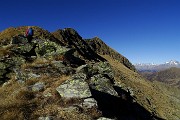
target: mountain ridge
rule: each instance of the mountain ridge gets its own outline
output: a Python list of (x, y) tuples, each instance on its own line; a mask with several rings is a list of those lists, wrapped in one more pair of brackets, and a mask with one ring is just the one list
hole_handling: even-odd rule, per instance
[(149, 80), (152, 81), (157, 81), (168, 84), (169, 85), (175, 87), (180, 88), (180, 68), (174, 67), (172, 67), (170, 68), (156, 72), (152, 73), (145, 73), (147, 72), (141, 73), (141, 74)]
[(144, 71), (157, 71), (164, 70), (169, 68), (174, 67), (180, 68), (180, 62), (176, 60), (170, 60), (170, 61), (163, 63), (159, 64), (149, 63), (142, 63), (134, 64), (135, 68), (138, 70), (143, 72)]
[[(21, 36), (27, 27), (23, 25), (23, 29), (10, 28), (4, 31), (0, 35), (0, 41), (1, 45), (0, 56), (0, 78), (2, 85), (0, 88), (0, 109), (1, 119), (11, 119), (15, 118), (24, 119), (63, 119), (67, 120), (76, 119), (82, 119), (89, 120), (93, 119), (97, 120), (108, 119), (125, 119), (152, 120), (175, 119), (180, 117), (174, 106), (177, 102), (172, 98), (170, 98), (154, 84), (142, 78), (135, 70), (129, 60), (109, 47), (98, 38), (87, 41), (82, 39), (82, 38), (73, 28), (68, 28), (51, 33), (35, 26), (32, 27), (35, 29), (35, 36), (31, 44), (25, 43), (27, 39)], [(17, 40), (23, 42), (20, 44), (12, 44), (11, 40)]]
[(99, 54), (104, 55), (108, 55), (117, 60), (123, 64), (128, 68), (134, 71), (136, 71), (135, 67), (132, 65), (133, 64), (129, 62), (129, 60), (119, 53), (105, 44), (100, 38), (96, 37), (95, 37), (91, 39), (85, 39), (85, 40), (94, 51)]

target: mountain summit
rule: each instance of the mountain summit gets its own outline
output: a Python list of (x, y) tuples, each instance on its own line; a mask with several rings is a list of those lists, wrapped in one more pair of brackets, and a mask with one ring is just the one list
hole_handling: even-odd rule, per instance
[(24, 32), (27, 28), (26, 26), (15, 28), (8, 28), (0, 33), (0, 85), (0, 120), (21, 119), (31, 120), (36, 119), (42, 120), (46, 119), (59, 120), (75, 120), (79, 119), (86, 120), (153, 120), (176, 119), (180, 118), (178, 102), (174, 97), (170, 97), (155, 84), (142, 78), (136, 71), (136, 70), (129, 60), (105, 44), (101, 39), (97, 37), (90, 39), (84, 39), (79, 35), (77, 31), (71, 28), (60, 29), (52, 33), (37, 26), (31, 26), (34, 30), (34, 37), (31, 43), (27, 43), (27, 39), (23, 36)]
[(165, 63), (165, 64), (170, 65), (175, 65), (179, 66), (180, 64), (180, 62), (175, 60), (170, 60), (170, 61)]

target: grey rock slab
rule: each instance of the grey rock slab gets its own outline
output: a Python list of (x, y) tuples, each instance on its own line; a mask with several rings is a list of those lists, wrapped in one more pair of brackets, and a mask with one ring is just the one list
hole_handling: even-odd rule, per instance
[(56, 89), (61, 96), (65, 98), (86, 98), (91, 96), (91, 92), (89, 88), (88, 83), (85, 81), (84, 76), (82, 77), (75, 77), (72, 79), (70, 79), (61, 84), (60, 86), (56, 88)]
[(83, 100), (85, 101), (83, 102), (81, 107), (88, 108), (88, 109), (91, 108), (99, 106), (97, 105), (97, 101), (93, 98), (88, 98)]
[(115, 96), (118, 96), (118, 93), (114, 90), (113, 85), (110, 80), (103, 76), (104, 75), (99, 74), (97, 75), (93, 75), (95, 76), (91, 77), (89, 84), (91, 88), (96, 90), (102, 92)]

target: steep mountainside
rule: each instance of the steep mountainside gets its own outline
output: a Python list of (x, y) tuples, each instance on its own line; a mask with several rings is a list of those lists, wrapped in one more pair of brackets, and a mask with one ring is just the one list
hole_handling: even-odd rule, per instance
[[(179, 100), (172, 96), (168, 95), (155, 84), (144, 79), (138, 74), (133, 66), (127, 59), (110, 48), (107, 45), (97, 38), (85, 41), (75, 30), (68, 28), (51, 33), (38, 27), (33, 27), (35, 30), (35, 35), (31, 43), (27, 43), (27, 39), (21, 35), (25, 30), (26, 26), (22, 27), (10, 28), (0, 33), (1, 48), (0, 49), (0, 81), (1, 85), (0, 90), (0, 120), (7, 120), (13, 119), (42, 120), (46, 119), (59, 120), (78, 120), (76, 119), (88, 120), (165, 120), (163, 119), (172, 120), (180, 119), (180, 115)], [(18, 43), (11, 44), (11, 41), (18, 41)]]
[(130, 70), (118, 61), (107, 55), (106, 55), (102, 57), (106, 58), (111, 65), (113, 69), (115, 72), (115, 79), (120, 82), (123, 89), (128, 89), (128, 91), (132, 94), (133, 94), (134, 99), (144, 107), (149, 110), (151, 109), (151, 111), (155, 110), (154, 112), (162, 115), (159, 116), (165, 116), (161, 118), (164, 118), (169, 120), (179, 119), (180, 115), (179, 117), (180, 111), (179, 113), (180, 107), (180, 98), (179, 94), (180, 92), (179, 90), (155, 81), (156, 82), (151, 82), (143, 78), (137, 73)]
[(100, 39), (97, 37), (90, 39), (86, 39), (86, 41), (91, 47), (95, 52), (101, 55), (108, 55), (112, 57), (112, 58), (117, 60), (123, 64), (128, 68), (134, 71), (136, 71), (135, 67), (130, 63), (128, 59), (123, 56), (119, 53), (108, 46)]
[(57, 39), (65, 45), (65, 46), (74, 48), (78, 54), (79, 55), (81, 55), (77, 57), (81, 57), (87, 60), (87, 59), (89, 60), (100, 61), (104, 61), (105, 59), (101, 57), (97, 54), (96, 53), (96, 52), (91, 49), (91, 48), (82, 38), (74, 29), (70, 28), (66, 28), (62, 30), (60, 30), (60, 29), (55, 32), (52, 33), (55, 37)]

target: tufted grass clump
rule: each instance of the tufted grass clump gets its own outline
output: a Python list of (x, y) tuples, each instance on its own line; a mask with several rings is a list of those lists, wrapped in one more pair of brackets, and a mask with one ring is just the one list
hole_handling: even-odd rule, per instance
[[(18, 120), (25, 119), (37, 119), (41, 116), (48, 115), (56, 115), (57, 117), (57, 111), (59, 107), (64, 106), (64, 103), (62, 99), (56, 90), (56, 86), (57, 88), (63, 82), (69, 78), (69, 76), (61, 76), (54, 78), (47, 76), (41, 76), (40, 78), (32, 79), (27, 80), (24, 84), (20, 83), (18, 83), (15, 79), (15, 77), (12, 77), (12, 78), (7, 84), (0, 87), (0, 118), (1, 120), (5, 120), (20, 119)], [(44, 82), (45, 84), (45, 89), (42, 91), (38, 92), (34, 92), (27, 88), (30, 86), (36, 83), (37, 82)], [(43, 96), (45, 92), (48, 92), (52, 95), (48, 97)]]

